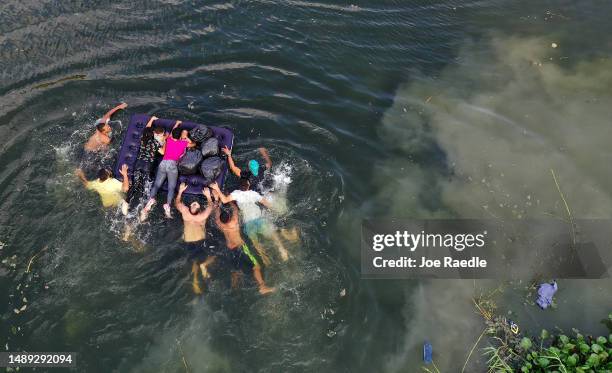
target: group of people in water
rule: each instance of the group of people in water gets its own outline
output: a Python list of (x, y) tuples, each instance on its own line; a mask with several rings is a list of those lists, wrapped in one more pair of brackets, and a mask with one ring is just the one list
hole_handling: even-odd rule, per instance
[[(239, 188), (226, 195), (215, 182), (203, 188), (202, 193), (207, 203), (204, 208), (196, 198), (187, 204), (183, 199), (187, 185), (182, 183), (176, 188), (178, 181), (178, 163), (186, 150), (197, 145), (189, 136), (189, 132), (181, 128), (181, 121), (177, 121), (169, 134), (160, 126), (155, 126), (156, 116), (151, 117), (144, 129), (131, 180), (125, 163), (120, 169), (122, 181), (114, 178), (111, 170), (97, 162), (99, 155), (107, 152), (111, 141), (111, 128), (109, 124), (112, 115), (118, 111), (126, 108), (127, 104), (123, 103), (110, 110), (96, 122), (96, 131), (84, 145), (83, 162), (76, 172), (86, 188), (99, 194), (103, 206), (120, 208), (124, 215), (144, 204), (137, 217), (140, 222), (145, 222), (156, 201), (156, 195), (166, 180), (167, 192), (163, 210), (166, 218), (171, 219), (173, 203), (183, 220), (183, 238), (192, 263), (192, 288), (197, 295), (202, 293), (201, 282), (205, 284), (211, 277), (211, 266), (230, 268), (232, 288), (237, 286), (242, 273), (251, 272), (261, 294), (273, 292), (274, 288), (267, 286), (262, 276), (262, 266), (271, 264), (271, 260), (262, 243), (262, 238), (269, 238), (278, 250), (280, 258), (285, 262), (290, 257), (283, 241), (294, 241), (298, 239), (297, 229), (280, 230), (280, 234), (261, 209), (271, 209), (271, 203), (257, 190), (273, 164), (265, 147), (258, 149), (264, 161), (263, 166), (256, 160), (249, 160), (247, 170), (237, 167), (232, 157), (232, 150), (226, 147), (221, 150), (226, 157), (231, 173), (239, 178)], [(212, 213), (216, 226), (225, 237), (226, 249), (218, 250), (206, 245), (206, 225)], [(95, 179), (89, 180), (83, 169), (93, 166), (99, 168)], [(252, 251), (242, 235), (242, 228), (256, 251)], [(127, 225), (126, 236), (130, 234), (131, 227)], [(161, 161), (154, 170), (156, 162), (160, 157)]]

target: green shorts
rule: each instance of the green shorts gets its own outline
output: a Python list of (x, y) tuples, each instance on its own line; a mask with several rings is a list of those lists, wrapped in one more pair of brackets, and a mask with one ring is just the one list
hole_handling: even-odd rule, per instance
[(242, 270), (251, 270), (255, 267), (260, 266), (256, 258), (246, 243), (245, 243), (238, 247), (229, 250), (229, 259), (233, 268), (233, 270), (237, 271)]

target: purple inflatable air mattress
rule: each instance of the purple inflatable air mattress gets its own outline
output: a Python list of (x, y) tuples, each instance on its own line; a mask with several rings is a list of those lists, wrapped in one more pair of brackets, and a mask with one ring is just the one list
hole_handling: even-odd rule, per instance
[[(135, 114), (131, 118), (122, 143), (114, 170), (115, 177), (122, 181), (121, 175), (119, 171), (122, 164), (127, 164), (129, 177), (132, 178), (132, 173), (137, 156), (139, 151), (141, 136), (150, 116), (145, 114)], [(194, 175), (179, 175), (179, 183), (184, 182), (188, 184), (188, 188), (184, 193), (189, 194), (201, 195), (204, 184), (204, 177), (198, 173)], [(220, 148), (226, 146), (231, 149), (233, 145), (233, 133), (227, 128), (208, 126), (213, 132), (214, 137), (218, 139)], [(169, 132), (176, 122), (176, 120), (164, 119), (159, 119), (154, 122), (154, 126), (162, 126)], [(222, 187), (227, 170), (227, 163), (225, 162), (219, 175), (215, 181)], [(187, 121), (183, 121), (179, 128), (190, 130), (199, 124)], [(165, 182), (163, 189), (166, 190), (167, 186)]]

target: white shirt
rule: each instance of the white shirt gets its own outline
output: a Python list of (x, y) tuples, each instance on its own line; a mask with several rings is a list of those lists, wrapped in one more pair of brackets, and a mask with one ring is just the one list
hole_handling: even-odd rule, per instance
[(250, 190), (246, 191), (236, 190), (229, 195), (237, 202), (238, 206), (242, 213), (243, 221), (245, 222), (257, 219), (261, 217), (262, 213), (260, 207), (256, 204), (264, 198), (260, 194), (254, 191)]

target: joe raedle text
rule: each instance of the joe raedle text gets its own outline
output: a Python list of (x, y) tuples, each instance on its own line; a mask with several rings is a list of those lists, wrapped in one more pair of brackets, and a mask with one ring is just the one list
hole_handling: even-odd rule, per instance
[(401, 257), (397, 259), (384, 259), (379, 256), (375, 256), (372, 263), (375, 268), (487, 268), (487, 261), (479, 257), (472, 257), (468, 259), (457, 259), (449, 256), (445, 256), (441, 259), (430, 259), (423, 256), (419, 258), (407, 257)]
[(425, 230), (413, 231), (403, 229), (388, 231), (384, 233), (374, 232), (366, 236), (362, 247), (366, 250), (362, 258), (366, 275), (381, 275), (389, 278), (407, 276), (411, 278), (460, 278), (465, 271), (485, 271), (489, 265), (484, 248), (487, 240), (487, 231), (471, 231), (463, 233), (455, 231), (449, 233), (429, 232)]

